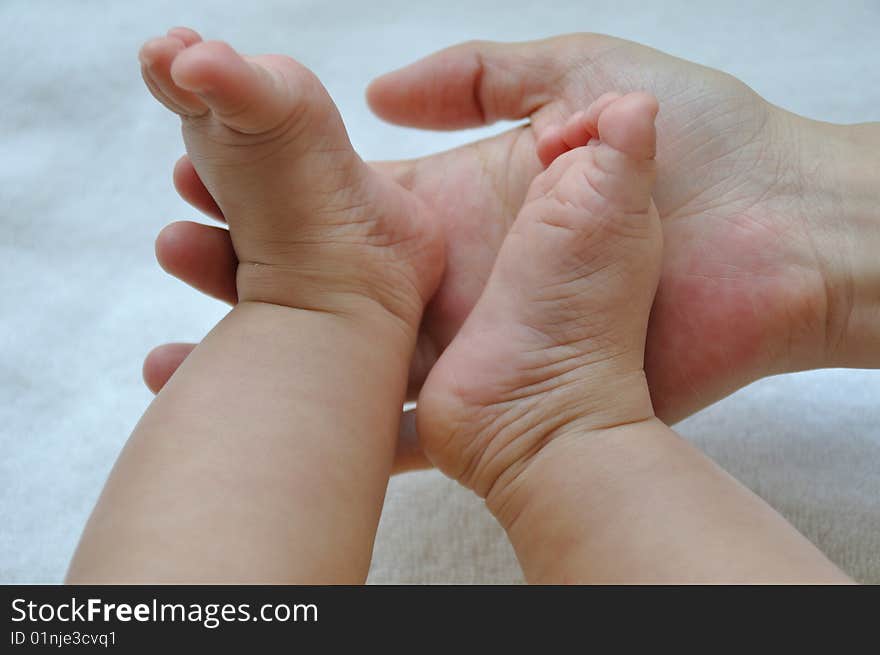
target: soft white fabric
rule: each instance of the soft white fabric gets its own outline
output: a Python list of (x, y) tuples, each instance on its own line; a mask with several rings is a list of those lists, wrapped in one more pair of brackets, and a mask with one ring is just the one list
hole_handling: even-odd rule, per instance
[[(2, 259), (0, 319), (0, 582), (60, 582), (83, 524), (119, 449), (151, 397), (140, 380), (140, 361), (152, 345), (169, 340), (198, 340), (226, 309), (162, 273), (154, 261), (151, 244), (160, 227), (171, 220), (197, 216), (171, 189), (170, 167), (183, 149), (176, 120), (149, 97), (140, 80), (135, 54), (141, 40), (182, 23), (250, 52), (278, 51), (293, 55), (317, 71), (339, 104), (357, 149), (368, 159), (402, 158), (444, 149), (499, 129), (454, 133), (429, 133), (386, 126), (368, 112), (361, 93), (370, 78), (442, 47), (471, 38), (522, 40), (573, 31), (600, 31), (628, 38), (736, 74), (773, 102), (817, 119), (849, 122), (879, 119), (880, 93), (876, 66), (880, 5), (875, 1), (836, 3), (749, 0), (703, 3), (674, 0), (431, 2), (339, 2), (290, 0), (154, 2), (4, 0), (0, 5), (2, 106), (0, 125), (0, 212)], [(781, 511), (846, 570), (861, 580), (880, 582), (880, 373), (830, 370), (761, 381), (684, 423), (680, 429)], [(371, 582), (515, 582), (522, 579), (511, 548), (478, 499), (436, 473), (418, 473), (393, 479), (375, 550)]]

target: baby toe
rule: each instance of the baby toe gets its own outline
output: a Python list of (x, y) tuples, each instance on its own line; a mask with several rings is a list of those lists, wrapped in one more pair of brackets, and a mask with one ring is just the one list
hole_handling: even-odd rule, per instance
[(143, 79), (153, 96), (170, 110), (182, 116), (194, 116), (206, 112), (206, 106), (199, 97), (187, 90), (180, 87), (173, 81), (170, 71), (176, 57), (187, 48), (186, 43), (176, 36), (171, 35), (152, 39), (144, 44), (139, 52)]
[(656, 137), (655, 120), (660, 108), (655, 97), (647, 93), (637, 92), (616, 99), (609, 103), (599, 112), (596, 121), (598, 135), (602, 142), (634, 159), (653, 159), (656, 151)]

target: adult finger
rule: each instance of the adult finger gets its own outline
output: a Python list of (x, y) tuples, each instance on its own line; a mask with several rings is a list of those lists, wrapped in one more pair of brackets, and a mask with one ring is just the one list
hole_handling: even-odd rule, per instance
[(142, 371), (144, 381), (149, 389), (155, 394), (160, 391), (194, 348), (197, 344), (185, 343), (169, 343), (154, 348), (145, 359)]
[(405, 67), (377, 78), (367, 89), (367, 100), (373, 111), (386, 121), (407, 126), (436, 129), (456, 129), (490, 124), (501, 119), (519, 119), (527, 117), (557, 97), (570, 71), (619, 42), (614, 38), (592, 34), (576, 34), (523, 43), (502, 43), (483, 41), (468, 42), (440, 51)]
[(392, 472), (395, 474), (417, 470), (429, 469), (433, 466), (427, 458), (421, 448), (416, 430), (415, 410), (409, 410), (402, 413), (398, 440)]
[(176, 163), (173, 172), (173, 179), (174, 185), (179, 194), (184, 200), (203, 213), (221, 222), (225, 222), (225, 217), (213, 197), (203, 183), (187, 155), (183, 155)]
[(228, 231), (222, 228), (186, 221), (171, 223), (161, 231), (156, 240), (155, 249), (157, 260), (165, 271), (206, 294), (231, 304), (237, 301), (235, 278), (237, 266), (237, 260)]

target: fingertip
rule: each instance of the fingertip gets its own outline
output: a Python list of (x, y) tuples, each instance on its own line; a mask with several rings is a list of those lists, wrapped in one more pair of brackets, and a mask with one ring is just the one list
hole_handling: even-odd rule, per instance
[(195, 347), (195, 344), (177, 343), (170, 343), (158, 346), (151, 350), (144, 359), (142, 370), (142, 376), (145, 383), (152, 393), (157, 394), (167, 383), (171, 377)]
[(200, 180), (188, 155), (184, 154), (175, 162), (172, 173), (172, 180), (175, 188), (180, 195), (185, 199), (184, 191), (188, 191), (194, 178)]
[(418, 110), (418, 94), (412, 91), (416, 83), (416, 78), (410, 75), (410, 69), (420, 62), (417, 62), (383, 74), (370, 81), (365, 90), (366, 103), (373, 113), (381, 118), (390, 122), (399, 122), (413, 110)]
[(144, 360), (142, 367), (142, 378), (149, 391), (155, 395), (160, 391), (162, 386), (156, 376), (154, 369), (154, 365), (151, 360), (152, 350)]
[(153, 349), (146, 357), (142, 366), (142, 378), (145, 384), (152, 394), (156, 395), (160, 391), (164, 383), (157, 369), (156, 363), (154, 359), (154, 354), (157, 349)]
[(179, 221), (170, 224), (162, 229), (156, 239), (155, 250), (157, 261), (164, 271), (210, 296), (231, 304), (237, 303), (237, 292), (235, 279), (238, 260), (228, 230), (222, 228), (189, 221)]
[(384, 120), (397, 125), (432, 129), (451, 130), (486, 124), (500, 117), (487, 117), (480, 100), (480, 84), (485, 81), (481, 73), (482, 68), (477, 51), (481, 44), (467, 43), (442, 50), (374, 79), (367, 88), (367, 102), (373, 112)]
[(180, 259), (181, 245), (184, 240), (186, 229), (186, 222), (174, 222), (163, 227), (158, 234), (154, 243), (154, 251), (157, 261), (162, 269), (169, 274), (174, 275), (178, 268), (177, 263)]
[(373, 113), (384, 120), (393, 124), (419, 126), (421, 119), (436, 112), (439, 102), (430, 102), (421, 83), (424, 79), (418, 70), (421, 65), (419, 61), (379, 76), (369, 83), (365, 92), (367, 104)]
[(182, 199), (203, 213), (220, 222), (226, 222), (224, 214), (212, 195), (202, 181), (188, 156), (184, 154), (175, 163), (172, 176), (174, 187)]
[(411, 409), (404, 412), (401, 417), (393, 467), (393, 474), (403, 473), (418, 470), (431, 469), (432, 465), (422, 449), (418, 437), (416, 419), (416, 410)]
[(164, 363), (165, 355), (165, 345), (153, 348), (146, 356), (143, 362), (142, 369), (142, 377), (145, 384), (153, 394), (157, 394), (168, 380), (170, 376), (166, 375), (166, 367)]
[(386, 79), (390, 74), (385, 74), (372, 80), (367, 86), (365, 90), (365, 99), (368, 106), (373, 113), (380, 117), (385, 118), (384, 111), (383, 97), (385, 93)]

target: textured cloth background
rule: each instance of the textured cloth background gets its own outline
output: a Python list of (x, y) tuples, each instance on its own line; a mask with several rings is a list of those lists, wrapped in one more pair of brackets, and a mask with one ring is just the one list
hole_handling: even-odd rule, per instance
[[(135, 51), (144, 39), (181, 23), (250, 52), (285, 52), (314, 68), (338, 103), (357, 149), (368, 159), (406, 158), (448, 148), (505, 127), (450, 134), (407, 130), (385, 125), (368, 112), (361, 93), (370, 78), (440, 48), (471, 38), (522, 40), (573, 31), (599, 31), (635, 40), (737, 75), (774, 103), (823, 121), (854, 122), (880, 119), (876, 37), (880, 27), (880, 1), (823, 2), (742, 0), (723, 2), (616, 0), (461, 2), (256, 1), (154, 2), (3, 0), (0, 4), (2, 83), (0, 133), (0, 514), (0, 582), (60, 582), (81, 529), (115, 457), (151, 397), (139, 378), (142, 358), (154, 344), (171, 340), (198, 340), (226, 310), (162, 273), (153, 258), (153, 239), (165, 222), (197, 216), (172, 190), (170, 170), (182, 147), (177, 120), (151, 99), (140, 81)], [(760, 382), (681, 424), (680, 430), (788, 517), (844, 569), (862, 581), (880, 581), (880, 372), (835, 370), (780, 377)], [(477, 498), (433, 472), (400, 476), (391, 482), (370, 578), (374, 582), (516, 582), (522, 579), (509, 544)]]

